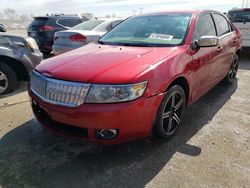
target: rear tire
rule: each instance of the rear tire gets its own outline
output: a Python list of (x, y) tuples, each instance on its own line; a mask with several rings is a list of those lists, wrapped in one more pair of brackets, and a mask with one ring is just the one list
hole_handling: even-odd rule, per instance
[(16, 88), (17, 84), (17, 77), (15, 73), (11, 67), (6, 64), (2, 63), (0, 63), (0, 94), (6, 94), (12, 92)]
[(154, 127), (154, 133), (153, 135), (157, 138), (164, 139), (168, 139), (172, 137), (177, 131), (180, 125), (182, 118), (184, 112), (186, 107), (186, 98), (185, 93), (182, 87), (178, 85), (173, 85), (167, 92), (158, 110), (156, 121), (156, 123)]
[(239, 62), (239, 56), (236, 54), (235, 53), (233, 61), (231, 65), (231, 67), (227, 75), (224, 79), (223, 81), (226, 83), (230, 84), (234, 82), (235, 81), (238, 70)]

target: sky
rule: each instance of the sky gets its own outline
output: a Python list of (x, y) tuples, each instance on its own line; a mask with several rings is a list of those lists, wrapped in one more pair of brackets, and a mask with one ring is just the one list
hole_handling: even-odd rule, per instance
[(9, 8), (15, 9), (18, 14), (28, 14), (41, 15), (55, 13), (78, 13), (89, 12), (94, 14), (95, 16), (100, 17), (110, 14), (110, 15), (115, 14), (118, 16), (126, 16), (133, 15), (136, 11), (137, 15), (141, 11), (144, 13), (151, 12), (168, 10), (183, 9), (212, 9), (222, 11), (226, 11), (234, 7), (242, 7), (242, 0), (1, 0), (0, 8), (0, 12), (3, 12), (4, 9)]

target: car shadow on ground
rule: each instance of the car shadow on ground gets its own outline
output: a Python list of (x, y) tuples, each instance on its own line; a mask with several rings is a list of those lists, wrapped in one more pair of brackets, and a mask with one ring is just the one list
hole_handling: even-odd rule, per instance
[(250, 58), (250, 51), (244, 51), (242, 55), (241, 62), (240, 60), (239, 68), (245, 70), (250, 70), (250, 60), (249, 62)]
[(190, 156), (197, 156), (202, 152), (202, 148), (197, 146), (188, 144), (188, 141), (204, 126), (208, 123), (230, 98), (237, 88), (237, 81), (231, 85), (219, 84), (197, 102), (188, 108), (183, 120), (182, 126), (175, 137), (168, 141), (160, 141), (148, 139), (115, 146), (98, 146), (90, 143), (73, 141), (53, 134), (44, 129), (34, 120), (29, 121), (7, 133), (0, 141), (0, 187), (93, 187), (143, 187), (153, 179), (169, 161), (176, 152), (180, 152)]
[(28, 83), (29, 82), (24, 81), (20, 81), (19, 83), (18, 81), (17, 89), (16, 87), (15, 91), (7, 94), (4, 94), (0, 95), (0, 99), (3, 99), (4, 98), (13, 96), (23, 92), (27, 91)]

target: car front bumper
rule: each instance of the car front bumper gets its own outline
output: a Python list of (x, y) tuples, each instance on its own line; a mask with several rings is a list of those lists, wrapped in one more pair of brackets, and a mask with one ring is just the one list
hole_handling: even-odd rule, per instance
[[(138, 139), (141, 139), (150, 136), (159, 106), (164, 96), (164, 94), (148, 98), (142, 97), (134, 101), (114, 104), (83, 104), (79, 107), (73, 108), (61, 106), (45, 102), (31, 92), (29, 91), (32, 103), (32, 108), (35, 116), (40, 123), (46, 127), (60, 134), (69, 136), (80, 140), (84, 139), (96, 142), (102, 144), (118, 144)], [(114, 129), (118, 131), (118, 135), (112, 139), (108, 139), (98, 138), (97, 131), (102, 129)]]

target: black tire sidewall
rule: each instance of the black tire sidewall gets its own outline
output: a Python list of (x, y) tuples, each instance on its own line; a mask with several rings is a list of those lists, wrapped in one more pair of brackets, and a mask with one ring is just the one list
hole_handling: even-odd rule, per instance
[(166, 135), (163, 129), (162, 115), (166, 104), (171, 96), (174, 92), (178, 92), (182, 95), (183, 99), (183, 105), (180, 117), (181, 121), (186, 107), (186, 96), (184, 91), (182, 87), (178, 85), (174, 85), (174, 86), (167, 90), (165, 97), (164, 97), (158, 110), (155, 125), (153, 131), (153, 136), (160, 139), (169, 139), (174, 135), (175, 135), (178, 130), (178, 129), (180, 126), (180, 124), (177, 128), (175, 132), (171, 135)]
[[(229, 74), (232, 68), (234, 61), (235, 57), (239, 58), (238, 59), (238, 65), (236, 66), (239, 66), (240, 57), (236, 54), (235, 53), (233, 60), (231, 64), (231, 66), (226, 77), (225, 77), (223, 81), (226, 83), (230, 84), (234, 82), (236, 78), (237, 74), (236, 75), (231, 81), (229, 78)], [(238, 72), (238, 69), (237, 70)]]
[(0, 93), (1, 94), (6, 94), (11, 92), (16, 88), (17, 84), (17, 77), (14, 71), (11, 67), (4, 63), (0, 62), (0, 71), (2, 71), (5, 75), (8, 81), (8, 85), (6, 89), (3, 93)]

